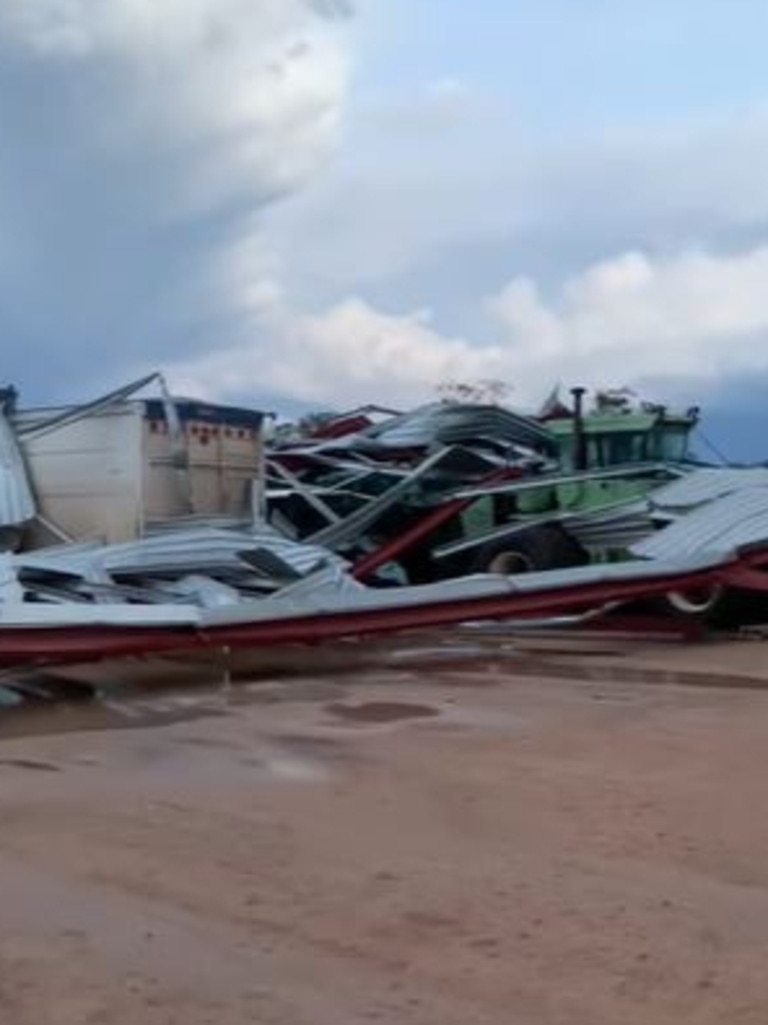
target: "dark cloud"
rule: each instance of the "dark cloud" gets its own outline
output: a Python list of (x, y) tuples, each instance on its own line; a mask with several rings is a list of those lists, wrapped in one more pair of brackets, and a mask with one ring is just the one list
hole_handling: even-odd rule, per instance
[[(154, 37), (145, 26), (126, 22), (132, 7), (123, 0), (100, 0), (99, 6), (59, 5), (58, 12), (72, 10), (71, 21), (15, 22), (12, 16), (27, 0), (13, 0), (0, 19), (0, 337), (3, 343), (3, 378), (17, 381), (33, 400), (74, 394), (142, 367), (215, 346), (233, 329), (238, 307), (223, 287), (220, 264), (245, 233), (255, 231), (254, 216), (279, 197), (301, 187), (324, 162), (334, 138), (345, 82), (345, 41), (316, 33), (320, 20), (349, 18), (351, 4), (274, 0), (259, 5), (227, 0), (170, 3)], [(208, 15), (224, 30), (211, 53)]]

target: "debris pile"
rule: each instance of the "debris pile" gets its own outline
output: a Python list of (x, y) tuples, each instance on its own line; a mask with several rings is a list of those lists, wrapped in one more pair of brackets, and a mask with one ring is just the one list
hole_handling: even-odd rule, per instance
[[(595, 623), (654, 599), (657, 616), (703, 615), (732, 588), (764, 595), (768, 583), (768, 471), (698, 468), (679, 459), (661, 459), (669, 430), (679, 456), (679, 435), (696, 421), (644, 407), (641, 415), (602, 409), (594, 421), (572, 422), (558, 409), (560, 427), (495, 406), (439, 402), (405, 414), (370, 408), (315, 422), (303, 436), (281, 432), (266, 452), (252, 430), (262, 414), (187, 404), (179, 417), (169, 396), (124, 418), (153, 467), (137, 465), (135, 490), (185, 496), (184, 515), (171, 515), (163, 524), (144, 523), (134, 539), (113, 543), (86, 535), (69, 537), (54, 523), (45, 523), (59, 543), (28, 543), (41, 519), (40, 475), (31, 481), (24, 435), (12, 408), (0, 417), (0, 527), (5, 551), (0, 558), (0, 663), (5, 667), (86, 661), (108, 657), (271, 646), (490, 619), (541, 627)], [(41, 420), (54, 435), (111, 406), (103, 401)], [(601, 459), (575, 468), (592, 445)], [(214, 489), (227, 507), (210, 507)], [(621, 462), (628, 451), (640, 457)]]
[(358, 562), (356, 577), (366, 580), (385, 565), (399, 561), (399, 582), (419, 583), (445, 575), (430, 565), (430, 551), (442, 540), (455, 538), (466, 516), (478, 503), (459, 494), (470, 486), (481, 487), (483, 496), (494, 483), (531, 476), (555, 466), (557, 443), (549, 431), (535, 421), (496, 407), (434, 404), (407, 414), (392, 415), (379, 424), (371, 423), (357, 411), (322, 423), (310, 438), (280, 445), (270, 450), (267, 462), (267, 496), (270, 521), (288, 536), (329, 546)]
[[(375, 583), (384, 570), (396, 583), (422, 583), (486, 571), (537, 571), (586, 564), (594, 550), (624, 549), (654, 528), (645, 502), (626, 501), (683, 472), (676, 464), (643, 460), (613, 466), (610, 456), (590, 471), (574, 471), (568, 464), (573, 433), (557, 436), (548, 424), (493, 406), (436, 403), (405, 414), (392, 414), (373, 424), (358, 410), (313, 426), (307, 438), (278, 442), (267, 455), (267, 500), (269, 521), (287, 536), (329, 546), (353, 562), (355, 578)], [(648, 449), (648, 434), (659, 416), (644, 413), (638, 432)], [(623, 443), (627, 437), (628, 417), (622, 415), (617, 429)]]

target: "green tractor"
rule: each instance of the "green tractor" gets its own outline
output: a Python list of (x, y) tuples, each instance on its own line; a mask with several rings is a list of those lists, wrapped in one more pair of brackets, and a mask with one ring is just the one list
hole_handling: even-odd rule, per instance
[(553, 495), (544, 489), (534, 489), (522, 493), (520, 511), (535, 513), (554, 507), (564, 511), (584, 511), (643, 496), (668, 468), (685, 463), (689, 459), (690, 437), (699, 420), (699, 408), (692, 408), (684, 413), (671, 413), (663, 406), (646, 403), (635, 409), (623, 393), (597, 393), (593, 408), (585, 414), (582, 409), (584, 390), (577, 388), (572, 391), (574, 402), (572, 411), (562, 407), (544, 418), (547, 427), (557, 440), (559, 469), (562, 473), (585, 474), (585, 478), (557, 484)]
[(574, 387), (572, 408), (551, 401), (540, 418), (556, 441), (556, 467), (540, 477), (535, 476), (495, 488), (466, 506), (457, 521), (446, 525), (448, 536), (430, 538), (433, 566), (443, 566), (440, 575), (487, 571), (509, 573), (559, 568), (624, 557), (625, 549), (608, 545), (587, 550), (569, 530), (569, 520), (580, 515), (621, 508), (644, 497), (652, 488), (669, 480), (690, 458), (690, 438), (699, 421), (698, 407), (679, 413), (646, 402), (635, 406), (626, 392), (597, 393), (592, 408), (584, 412), (585, 389)]

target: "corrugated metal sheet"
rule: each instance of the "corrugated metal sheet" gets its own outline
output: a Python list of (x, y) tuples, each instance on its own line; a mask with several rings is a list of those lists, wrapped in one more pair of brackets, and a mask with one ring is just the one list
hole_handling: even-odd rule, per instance
[(0, 411), (0, 527), (16, 526), (28, 522), (35, 516), (36, 506), (14, 430), (5, 415)]
[(186, 626), (191, 627), (199, 625), (202, 613), (197, 606), (172, 604), (157, 605), (117, 604), (80, 604), (72, 602), (59, 604), (29, 603), (0, 604), (0, 627), (21, 629), (112, 626), (135, 627), (145, 626), (158, 627)]
[(275, 560), (287, 567), (292, 576), (304, 576), (324, 563), (346, 568), (347, 562), (321, 546), (291, 542), (271, 530), (245, 531), (199, 528), (190, 530), (163, 532), (140, 541), (107, 546), (64, 546), (16, 556), (17, 568), (73, 574), (94, 581), (106, 581), (111, 577), (150, 577), (194, 574), (225, 575), (249, 574), (260, 567), (260, 553), (267, 553), (263, 559), (265, 575), (269, 575), (275, 570)]
[(471, 444), (488, 440), (496, 444), (518, 445), (529, 448), (555, 450), (556, 443), (550, 431), (532, 419), (495, 406), (442, 403), (434, 403), (393, 418), (357, 434), (348, 436), (322, 446), (328, 450), (347, 448), (361, 450), (383, 448), (400, 449), (421, 448), (436, 445)]
[[(471, 601), (558, 592), (582, 595), (584, 586), (629, 583), (645, 584), (718, 568), (723, 560), (713, 555), (700, 555), (684, 559), (641, 561), (526, 574), (521, 576), (481, 575), (421, 586), (386, 589), (366, 588), (356, 583), (342, 570), (327, 568), (309, 579), (283, 589), (275, 596), (226, 604), (202, 602), (199, 594), (190, 593), (185, 604), (80, 604), (73, 602), (51, 604), (10, 601), (0, 604), (0, 628), (45, 628), (109, 626), (194, 627), (208, 628), (226, 625), (269, 623), (311, 616), (329, 617), (351, 613), (432, 608)], [(64, 650), (69, 646), (65, 637)]]
[(276, 621), (309, 614), (330, 615), (351, 611), (394, 609), (434, 605), (487, 597), (576, 589), (587, 585), (626, 582), (646, 582), (716, 568), (724, 560), (715, 554), (703, 554), (684, 558), (596, 565), (510, 576), (483, 574), (423, 585), (386, 589), (346, 586), (346, 577), (335, 575), (330, 571), (262, 600), (203, 611), (201, 622), (206, 626), (264, 621)]
[(760, 487), (755, 486), (737, 490), (695, 509), (665, 528), (633, 546), (633, 554), (655, 560), (686, 556), (706, 552), (731, 552), (748, 545), (768, 544), (768, 486)]
[(621, 480), (657, 476), (661, 474), (676, 475), (680, 472), (676, 467), (656, 462), (628, 464), (610, 468), (568, 473), (547, 472), (517, 480), (508, 481), (489, 487), (466, 487), (457, 492), (455, 497), (460, 498), (480, 497), (486, 495), (523, 493), (546, 487), (616, 479)]
[(585, 514), (573, 516), (566, 519), (564, 523), (570, 533), (582, 544), (589, 548), (627, 548), (632, 544), (646, 537), (654, 531), (654, 525), (645, 502), (641, 501), (634, 501)]
[(741, 469), (721, 468), (703, 468), (689, 473), (677, 480), (654, 490), (649, 497), (653, 506), (660, 509), (683, 510), (698, 506), (739, 490), (747, 488), (768, 486), (768, 468), (745, 468)]

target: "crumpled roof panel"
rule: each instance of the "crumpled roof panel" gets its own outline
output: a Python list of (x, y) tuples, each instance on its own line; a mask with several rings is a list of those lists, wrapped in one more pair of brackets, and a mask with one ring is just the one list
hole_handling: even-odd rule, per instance
[(17, 526), (32, 520), (36, 512), (36, 506), (23, 458), (13, 428), (4, 414), (0, 411), (0, 527)]
[(752, 487), (734, 491), (694, 509), (663, 529), (634, 545), (632, 551), (635, 555), (651, 559), (665, 559), (685, 557), (704, 552), (731, 552), (747, 546), (768, 544), (768, 485), (761, 487)]
[(695, 470), (653, 491), (649, 497), (653, 506), (660, 509), (685, 510), (714, 500), (728, 494), (748, 488), (768, 486), (768, 468), (759, 467), (741, 468), (726, 468), (710, 467)]
[(116, 577), (180, 575), (187, 573), (242, 574), (260, 566), (260, 553), (265, 553), (263, 570), (269, 575), (278, 559), (297, 577), (309, 574), (322, 564), (347, 568), (346, 560), (318, 545), (295, 543), (284, 538), (269, 528), (247, 531), (198, 527), (191, 529), (164, 532), (133, 542), (110, 545), (61, 546), (18, 555), (15, 560), (18, 567), (32, 570), (67, 573), (92, 578), (100, 573)]
[(374, 441), (383, 446), (394, 448), (422, 447), (437, 443), (445, 445), (463, 444), (491, 439), (496, 443), (503, 442), (537, 448), (551, 447), (555, 444), (551, 432), (534, 420), (498, 406), (440, 403), (434, 403), (391, 419), (356, 436), (357, 441)]

